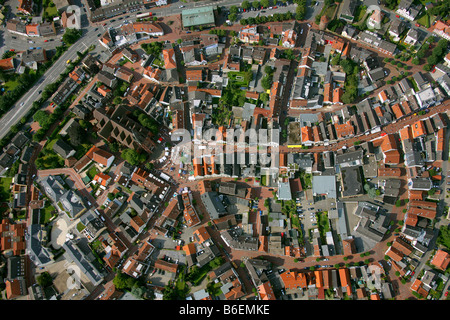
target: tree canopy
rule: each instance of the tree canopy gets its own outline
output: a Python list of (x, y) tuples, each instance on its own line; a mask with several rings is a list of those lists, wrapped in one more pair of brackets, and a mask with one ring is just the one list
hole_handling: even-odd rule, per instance
[(130, 164), (134, 166), (134, 165), (138, 165), (145, 161), (146, 160), (146, 156), (143, 154), (141, 154), (136, 151), (132, 149), (126, 149), (121, 152), (121, 157), (125, 160)]

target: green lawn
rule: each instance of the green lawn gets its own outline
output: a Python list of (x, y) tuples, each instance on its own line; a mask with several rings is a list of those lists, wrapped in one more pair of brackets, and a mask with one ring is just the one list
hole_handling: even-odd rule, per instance
[(54, 2), (50, 2), (54, 5), (52, 6), (50, 6), (50, 5), (45, 8), (44, 11), (49, 17), (57, 17), (59, 15), (58, 12), (58, 11), (56, 7), (53, 3)]
[(153, 62), (153, 64), (160, 67), (164, 67), (164, 61), (161, 60), (157, 58), (155, 58)]
[(44, 225), (49, 222), (52, 217), (54, 216), (53, 212), (56, 212), (57, 215), (57, 211), (56, 210), (48, 201), (45, 206), (43, 211), (43, 215), (41, 215), (41, 224), (45, 224)]
[(359, 5), (356, 10), (355, 15), (354, 23), (355, 21), (355, 23), (359, 22), (363, 18), (366, 13), (367, 9), (367, 7), (363, 5)]
[(321, 236), (321, 237), (325, 238), (326, 236), (326, 232), (330, 231), (330, 228), (328, 219), (327, 212), (320, 212), (316, 214), (318, 227), (319, 228), (319, 232)]
[(94, 179), (95, 175), (99, 172), (95, 165), (92, 165), (86, 173), (87, 176), (92, 180)]
[(417, 23), (427, 28), (431, 27), (430, 26), (430, 18), (428, 14), (426, 13), (424, 13), (418, 20), (417, 18)]
[(229, 79), (241, 87), (248, 87), (249, 83), (250, 80), (249, 80), (245, 78), (249, 76), (245, 74), (247, 73), (245, 72), (229, 72), (228, 75)]
[(12, 180), (12, 178), (8, 178), (4, 177), (5, 178), (0, 178), (0, 201), (9, 201), (9, 200), (11, 193), (11, 187), (10, 187)]
[(77, 225), (77, 229), (79, 232), (83, 231), (86, 227), (83, 223), (79, 222)]
[(291, 218), (291, 222), (292, 226), (297, 227), (299, 230), (300, 228), (300, 223), (299, 219), (297, 215), (292, 215)]
[(8, 81), (3, 85), (5, 89), (5, 92), (9, 91), (13, 91), (19, 84), (20, 83), (16, 80), (12, 80)]

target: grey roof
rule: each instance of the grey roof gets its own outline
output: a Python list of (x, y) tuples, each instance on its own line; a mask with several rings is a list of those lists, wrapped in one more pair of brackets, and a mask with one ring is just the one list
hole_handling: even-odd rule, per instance
[(411, 190), (424, 190), (426, 191), (431, 189), (432, 185), (432, 183), (430, 179), (428, 178), (412, 178), (409, 187)]
[(58, 202), (66, 190), (65, 189), (63, 180), (58, 176), (54, 176), (50, 175), (42, 179), (41, 183), (47, 196), (51, 198), (54, 202)]
[(30, 141), (30, 138), (24, 132), (20, 132), (11, 140), (11, 144), (12, 144), (18, 148), (21, 149), (26, 143)]
[(312, 168), (313, 162), (313, 158), (312, 154), (308, 153), (288, 153), (287, 163), (288, 165), (293, 164), (298, 164), (299, 167), (303, 169), (310, 168)]
[(205, 207), (209, 213), (212, 220), (219, 218), (219, 216), (226, 214), (226, 210), (219, 198), (217, 192), (207, 192), (201, 195), (201, 199)]
[(7, 273), (7, 277), (9, 280), (13, 280), (19, 278), (21, 278), (25, 276), (25, 256), (11, 256), (7, 258), (7, 268), (8, 272)]
[(246, 121), (250, 121), (252, 116), (253, 116), (254, 110), (256, 107), (256, 105), (251, 103), (245, 102), (243, 108), (242, 116), (242, 120)]
[(383, 68), (381, 67), (379, 67), (370, 71), (369, 72), (369, 76), (373, 82), (375, 82), (384, 78), (385, 77)]
[(428, 82), (424, 77), (422, 73), (420, 71), (418, 72), (413, 75), (414, 82), (415, 81), (419, 88), (420, 88), (427, 84)]
[(42, 37), (43, 36), (49, 36), (56, 35), (56, 30), (54, 24), (54, 22), (44, 22), (39, 25), (39, 31)]
[(349, 25), (347, 24), (344, 28), (342, 32), (345, 32), (349, 37), (354, 38), (355, 38), (358, 33), (358, 29), (357, 29), (351, 25)]
[(28, 227), (29, 238), (27, 242), (27, 253), (34, 264), (40, 267), (48, 264), (53, 262), (53, 256), (50, 250), (42, 245), (47, 241), (46, 236), (47, 238), (46, 232), (44, 226), (37, 224), (33, 224)]
[(20, 160), (25, 163), (28, 163), (30, 160), (34, 150), (34, 148), (30, 146), (26, 146), (28, 147), (25, 147), (22, 153)]
[(278, 199), (283, 200), (291, 200), (292, 198), (292, 196), (289, 182), (279, 182), (278, 185), (278, 191), (277, 193)]
[(59, 155), (64, 159), (66, 159), (75, 153), (75, 150), (68, 144), (63, 141), (64, 140), (58, 139), (54, 144), (52, 149)]
[(343, 153), (344, 154), (337, 154), (335, 157), (335, 163), (341, 166), (353, 166), (361, 163), (361, 162), (363, 158), (363, 152), (362, 148), (357, 150)]
[(387, 230), (386, 225), (387, 219), (388, 218), (384, 215), (379, 214), (374, 221), (366, 217), (362, 217), (355, 230), (355, 231), (364, 236), (377, 242), (380, 242), (383, 238)]
[(86, 259), (84, 255), (81, 251), (76, 244), (71, 241), (67, 241), (62, 245), (65, 251), (64, 255), (68, 261), (73, 261), (80, 268), (82, 273), (89, 279), (94, 286), (98, 285), (103, 281), (103, 277), (99, 271)]
[(397, 35), (397, 36), (399, 35), (405, 30), (406, 26), (404, 22), (402, 20), (398, 19), (393, 19), (390, 26), (389, 31)]
[(412, 28), (408, 31), (407, 36), (408, 36), (416, 40), (416, 42), (419, 38), (419, 33), (417, 29)]
[(364, 48), (360, 48), (362, 47), (351, 45), (349, 55), (352, 60), (353, 60), (361, 62), (366, 60), (366, 59), (374, 54), (373, 52)]
[(251, 237), (243, 235), (242, 229), (238, 228), (239, 229), (234, 229), (226, 230), (221, 232), (221, 237), (227, 245), (231, 247), (236, 250), (245, 250), (254, 251), (258, 250), (258, 239), (254, 237)]
[(316, 194), (321, 195), (326, 194), (328, 198), (336, 199), (337, 198), (336, 189), (336, 178), (334, 175), (328, 176), (318, 176), (314, 175), (312, 179), (312, 188), (313, 194)]
[(408, 139), (407, 139), (402, 142), (403, 149), (405, 156), (405, 162), (407, 166), (407, 167), (418, 166), (423, 166), (424, 164), (424, 159), (422, 158), (420, 144), (417, 142), (412, 141)]
[(345, 197), (355, 196), (363, 193), (363, 188), (361, 176), (360, 169), (359, 165), (354, 167), (347, 167), (341, 168), (341, 179), (343, 186), (342, 195)]
[(354, 13), (356, 6), (356, 1), (352, 0), (344, 0), (341, 5), (340, 18), (343, 18), (343, 16), (345, 20), (349, 20), (353, 21), (354, 17)]
[(28, 64), (34, 62), (45, 62), (46, 60), (46, 54), (45, 50), (41, 48), (42, 49), (38, 49), (28, 50), (24, 51), (22, 55), (22, 61), (26, 64)]
[(64, 82), (59, 88), (52, 99), (53, 102), (58, 105), (63, 103), (78, 86), (78, 83), (71, 78), (67, 78)]
[(73, 190), (69, 190), (61, 196), (59, 201), (61, 202), (64, 208), (71, 216), (73, 218), (85, 211), (85, 207), (79, 195)]
[(213, 6), (208, 6), (204, 7), (201, 7), (189, 9), (183, 9), (181, 15), (183, 27), (187, 27), (203, 25), (215, 24), (215, 22)]
[(212, 245), (208, 246), (207, 246), (202, 249), (203, 253), (200, 253), (202, 254), (196, 256), (197, 264), (200, 268), (202, 267), (211, 261), (217, 256), (221, 254), (219, 250), (215, 244)]

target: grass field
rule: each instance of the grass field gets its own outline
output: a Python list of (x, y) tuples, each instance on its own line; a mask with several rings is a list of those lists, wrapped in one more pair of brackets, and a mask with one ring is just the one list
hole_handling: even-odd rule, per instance
[(47, 202), (45, 206), (43, 211), (40, 211), (44, 213), (41, 216), (41, 224), (45, 224), (48, 223), (53, 216), (53, 212), (56, 212), (57, 215), (56, 209), (49, 203)]
[(11, 189), (10, 185), (12, 181), (12, 178), (8, 178), (4, 177), (5, 178), (0, 178), (0, 201), (4, 202), (5, 201), (9, 201), (9, 200), (11, 193)]
[(87, 177), (88, 176), (92, 181), (93, 179), (98, 172), (99, 172), (95, 165), (92, 165), (86, 173)]
[(431, 27), (430, 26), (430, 18), (428, 14), (426, 13), (424, 14), (418, 19), (417, 18), (417, 23), (427, 28)]
[(50, 6), (49, 4), (44, 10), (45, 13), (50, 17), (57, 17), (58, 15), (58, 11), (56, 7), (53, 3), (54, 2), (49, 2), (54, 5)]
[(3, 86), (4, 86), (5, 90), (5, 92), (14, 90), (19, 84), (20, 83), (16, 80), (12, 80), (5, 82)]
[(316, 214), (319, 231), (320, 234), (322, 238), (325, 238), (326, 237), (326, 233), (330, 231), (330, 228), (328, 219), (327, 212), (320, 212)]
[(247, 76), (245, 72), (229, 72), (228, 75), (229, 79), (241, 87), (248, 87), (249, 83), (249, 80), (245, 78), (247, 77)]

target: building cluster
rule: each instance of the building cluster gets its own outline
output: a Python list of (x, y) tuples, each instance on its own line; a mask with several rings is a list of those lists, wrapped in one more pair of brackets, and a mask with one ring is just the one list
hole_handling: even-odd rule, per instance
[[(175, 43), (146, 41), (146, 46), (136, 47), (140, 41), (164, 36), (161, 23), (139, 20), (108, 29), (98, 40), (115, 59), (102, 62), (88, 54), (68, 76), (51, 98), (53, 104), (61, 106), (82, 91), (71, 108), (72, 114), (52, 143), (52, 152), (64, 160), (64, 176), (41, 171), (34, 186), (27, 178), (27, 164), (34, 154), (27, 135), (17, 135), (0, 156), (0, 171), (2, 176), (20, 159), (20, 167), (12, 182), (11, 206), (20, 211), (29, 204), (33, 214), (26, 233), (22, 224), (12, 224), (4, 218), (1, 225), (1, 248), (15, 269), (7, 279), (7, 296), (12, 299), (26, 294), (41, 295), (39, 286), (25, 288), (22, 255), (25, 250), (37, 267), (45, 267), (55, 261), (46, 227), (40, 223), (48, 201), (70, 222), (77, 221), (76, 230), (59, 239), (64, 257), (82, 271), (83, 279), (94, 287), (103, 282), (110, 271), (117, 269), (135, 279), (165, 273), (173, 280), (181, 269), (178, 259), (153, 254), (163, 248), (159, 241), (174, 243), (174, 253), (182, 255), (189, 271), (205, 268), (227, 256), (217, 239), (244, 256), (241, 266), (256, 289), (255, 296), (262, 300), (276, 300), (273, 278), (278, 278), (283, 294), (306, 299), (391, 299), (394, 294), (380, 262), (354, 266), (276, 270), (268, 260), (251, 258), (258, 254), (299, 260), (353, 255), (371, 250), (390, 234), (392, 224), (384, 205), (404, 206), (403, 224), (395, 239), (385, 252), (385, 260), (404, 278), (413, 273), (424, 253), (429, 250), (438, 209), (439, 183), (447, 176), (440, 169), (445, 158), (447, 113), (430, 112), (450, 96), (450, 69), (443, 64), (436, 65), (437, 78), (418, 72), (390, 86), (385, 86), (386, 71), (381, 56), (397, 54), (397, 45), (372, 31), (359, 31), (348, 24), (340, 36), (323, 31), (329, 19), (323, 16), (318, 29), (305, 30), (297, 21), (278, 23), (271, 26), (245, 25), (236, 33), (231, 44), (221, 33), (185, 34)], [(191, 293), (189, 300), (237, 300), (247, 295), (237, 267), (232, 260), (209, 272), (208, 278), (221, 292), (214, 296), (206, 288)], [(156, 1), (101, 0), (100, 7), (88, 0), (90, 19), (96, 22), (124, 13), (167, 4), (164, 0)], [(217, 12), (212, 6), (182, 10), (181, 19), (185, 31), (216, 26)], [(45, 62), (45, 49), (29, 49), (17, 57), (0, 60), (0, 66), (8, 71)], [(156, 149), (164, 150), (156, 163), (157, 169), (116, 161), (115, 144), (124, 154), (129, 151), (153, 156)], [(87, 121), (106, 146), (95, 145), (80, 153), (72, 138)], [(427, 270), (410, 288), (422, 296), (436, 286), (437, 272)], [(30, 36), (43, 36), (41, 24), (33, 27), (10, 21), (7, 29)], [(407, 20), (414, 20), (422, 7), (402, 0), (396, 12)], [(447, 270), (450, 259), (444, 250), (436, 250), (430, 263), (441, 271)], [(353, 0), (343, 0), (340, 19), (353, 22), (356, 4)], [(392, 20), (388, 33), (397, 42), (406, 30), (402, 20)], [(383, 13), (374, 9), (367, 22), (374, 30), (383, 24)], [(352, 105), (346, 99), (354, 84), (358, 95), (375, 94)], [(102, 299), (116, 298), (123, 294), (108, 284)], [(404, 41), (413, 45), (420, 44), (419, 36), (410, 29)], [(449, 28), (439, 21), (433, 31), (445, 39)], [(172, 149), (162, 144), (165, 127), (174, 142)], [(185, 227), (194, 230), (189, 242), (179, 239)], [(177, 189), (175, 184), (183, 179), (191, 186)], [(266, 192), (264, 207), (255, 195)], [(408, 201), (401, 197), (401, 189), (407, 189)], [(418, 117), (409, 125), (401, 125), (411, 118)], [(193, 149), (202, 151), (187, 159)]]

